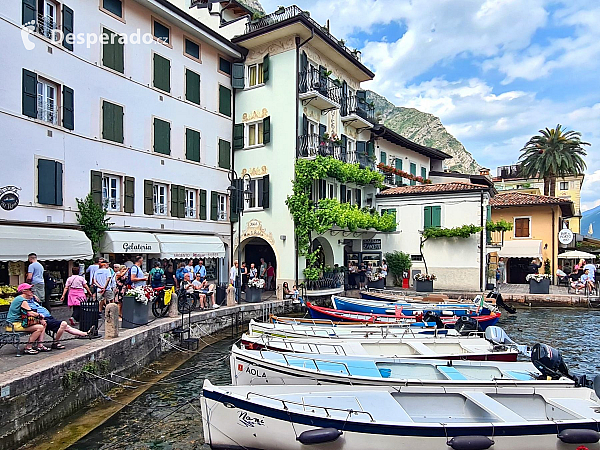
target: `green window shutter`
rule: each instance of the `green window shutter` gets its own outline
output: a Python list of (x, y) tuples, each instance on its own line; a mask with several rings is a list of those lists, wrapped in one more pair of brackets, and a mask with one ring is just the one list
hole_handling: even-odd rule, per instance
[(356, 205), (360, 208), (362, 207), (362, 192), (360, 188), (357, 188), (355, 191), (355, 201)]
[(154, 118), (154, 152), (169, 155), (170, 153), (170, 134), (171, 128), (170, 123), (157, 118)]
[(356, 151), (358, 156), (361, 157), (366, 154), (366, 142), (364, 141), (356, 141)]
[(144, 180), (144, 214), (149, 215), (153, 215), (154, 211), (153, 186), (153, 182), (150, 180)]
[(341, 203), (345, 203), (346, 201), (346, 185), (343, 185), (343, 183), (340, 187), (340, 201)]
[(394, 219), (394, 227), (392, 231), (396, 231), (397, 224), (396, 209), (394, 208), (392, 209), (388, 209), (387, 212), (388, 213), (393, 215)]
[(62, 205), (62, 163), (51, 160), (39, 159), (38, 162), (38, 203), (50, 205)]
[(214, 221), (218, 220), (218, 193), (214, 191), (211, 191), (211, 209), (210, 220)]
[(74, 90), (66, 86), (63, 86), (63, 125), (65, 129), (74, 130)]
[(37, 22), (36, 4), (36, 0), (22, 0), (22, 25), (29, 26), (35, 26)]
[(200, 133), (194, 130), (186, 129), (186, 159), (193, 161), (200, 162)]
[[(395, 168), (399, 170), (402, 170), (402, 159), (401, 159), (398, 157), (396, 157), (395, 162)], [(398, 175), (395, 176), (395, 181), (397, 185), (403, 184), (402, 183), (402, 176)]]
[(432, 227), (442, 228), (441, 227), (441, 206), (435, 206), (431, 207), (431, 214), (432, 218), (431, 219), (431, 223)]
[(106, 43), (103, 43), (103, 51), (102, 64), (106, 67), (110, 68), (120, 73), (124, 73), (124, 44), (121, 40), (119, 35), (105, 28), (104, 28), (102, 32), (108, 36)]
[(102, 172), (91, 170), (91, 193), (93, 201), (98, 205), (102, 207)]
[[(410, 163), (410, 173), (414, 176), (416, 176), (416, 164), (414, 163)], [(414, 180), (410, 180), (410, 185), (416, 185), (416, 181)]]
[(231, 146), (229, 142), (224, 140), (219, 139), (219, 158), (218, 163), (219, 167), (227, 169), (231, 168), (230, 167), (230, 156)]
[(170, 61), (167, 59), (155, 53), (153, 57), (154, 63), (154, 87), (155, 87), (166, 92), (170, 92)]
[(231, 116), (231, 90), (221, 85), (219, 85), (219, 113), (223, 114), (229, 117)]
[(268, 54), (264, 56), (263, 61), (263, 80), (266, 84), (269, 80), (270, 59)]
[[(347, 149), (347, 136), (343, 134), (341, 136), (342, 145), (341, 143), (341, 151), (344, 156), (345, 156)], [(357, 148), (358, 150), (358, 145)]]
[(54, 177), (55, 185), (55, 190), (54, 188), (55, 196), (55, 201), (54, 205), (61, 206), (63, 205), (63, 194), (62, 190), (63, 188), (62, 184), (63, 172), (63, 165), (59, 162), (55, 162), (55, 179)]
[(267, 210), (270, 206), (270, 179), (269, 175), (265, 175), (262, 179), (262, 207)]
[(233, 134), (233, 146), (234, 150), (244, 149), (244, 124), (236, 124), (234, 125)]
[(124, 183), (124, 197), (125, 201), (124, 206), (124, 212), (129, 213), (134, 213), (135, 188), (135, 179), (126, 175)]
[(102, 138), (108, 140), (120, 143), (123, 143), (123, 107), (106, 101), (104, 101), (102, 107), (103, 123)]
[(421, 177), (424, 179), (426, 179), (426, 169), (425, 167), (421, 167)]
[(374, 157), (375, 153), (374, 146), (374, 142), (372, 141), (367, 141), (366, 144), (366, 152), (369, 157)]
[(186, 99), (189, 101), (199, 105), (200, 103), (200, 75), (186, 68)]
[(179, 212), (179, 186), (172, 184), (171, 187), (171, 217), (180, 217)]
[(270, 116), (263, 118), (263, 143), (266, 144), (270, 143), (271, 137), (271, 133)]
[(232, 87), (236, 89), (244, 89), (245, 85), (245, 67), (244, 63), (233, 63), (232, 68)]
[(302, 131), (304, 136), (307, 136), (308, 134), (308, 117), (304, 114), (303, 113), (302, 120)]
[(22, 82), (22, 113), (28, 117), (37, 118), (37, 75), (29, 70), (23, 69)]
[(199, 199), (199, 216), (201, 220), (206, 220), (207, 216), (207, 191), (203, 189), (200, 190)]
[(180, 218), (184, 218), (185, 216), (185, 200), (186, 202), (185, 194), (186, 194), (184, 186), (178, 186), (178, 192), (179, 190), (178, 199), (178, 217)]
[(380, 151), (380, 162), (385, 165), (387, 165), (387, 156), (386, 152), (382, 151)]
[(432, 207), (431, 206), (427, 206), (425, 207), (424, 208), (424, 229), (430, 228), (432, 225), (432, 210), (431, 212)]
[[(63, 46), (68, 50), (73, 51), (73, 41), (74, 19), (73, 10), (65, 5), (63, 4), (62, 12), (63, 16), (62, 30), (63, 32)], [(70, 36), (69, 40), (67, 40), (67, 36)]]

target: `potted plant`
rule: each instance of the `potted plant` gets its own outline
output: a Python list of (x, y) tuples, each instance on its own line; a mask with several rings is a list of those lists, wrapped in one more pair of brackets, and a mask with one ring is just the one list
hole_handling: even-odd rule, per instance
[(152, 295), (152, 288), (148, 286), (139, 286), (128, 290), (123, 298), (122, 317), (122, 328), (134, 328), (148, 323), (149, 309), (149, 300)]
[(246, 290), (246, 302), (252, 303), (256, 303), (261, 302), (262, 298), (262, 292), (265, 286), (265, 280), (261, 278), (253, 278), (248, 281), (248, 286)]
[(433, 292), (433, 283), (436, 279), (436, 276), (433, 274), (422, 273), (418, 273), (413, 276), (415, 289), (418, 292)]
[(529, 283), (529, 294), (549, 294), (550, 280), (550, 274), (527, 274), (526, 279)]
[(368, 287), (371, 289), (384, 289), (384, 276), (379, 272), (373, 272), (368, 275)]

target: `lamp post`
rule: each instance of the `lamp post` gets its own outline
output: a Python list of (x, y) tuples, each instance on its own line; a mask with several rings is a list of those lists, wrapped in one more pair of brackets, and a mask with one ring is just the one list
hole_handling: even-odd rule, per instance
[(237, 212), (238, 216), (238, 247), (237, 251), (238, 271), (236, 291), (236, 298), (238, 302), (241, 302), (241, 287), (242, 283), (241, 264), (241, 225), (245, 204), (245, 200), (249, 200), (252, 192), (249, 187), (246, 190), (245, 185), (250, 186), (252, 179), (249, 173), (244, 173), (240, 179), (234, 169), (229, 174), (229, 179), (231, 184), (227, 189), (230, 193), (230, 202), (236, 201), (231, 208), (232, 212)]

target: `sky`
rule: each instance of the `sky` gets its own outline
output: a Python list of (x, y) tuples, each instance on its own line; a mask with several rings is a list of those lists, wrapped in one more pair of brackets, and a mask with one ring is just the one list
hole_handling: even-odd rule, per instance
[[(376, 73), (375, 79), (362, 85), (385, 96), (395, 105), (415, 108), (439, 117), (444, 125), (473, 155), (478, 163), (495, 171), (497, 166), (516, 163), (527, 140), (543, 128), (553, 128), (558, 124), (582, 133), (582, 141), (589, 142), (586, 175), (582, 192), (582, 211), (600, 205), (600, 157), (594, 149), (600, 145), (600, 86), (598, 74), (600, 63), (600, 5), (598, 0), (547, 1), (543, 0), (295, 0), (299, 7), (310, 12), (313, 18), (323, 25), (329, 18), (332, 35), (346, 40), (347, 46), (361, 50), (363, 62)], [(281, 3), (274, 0), (260, 0), (266, 12), (274, 11)]]

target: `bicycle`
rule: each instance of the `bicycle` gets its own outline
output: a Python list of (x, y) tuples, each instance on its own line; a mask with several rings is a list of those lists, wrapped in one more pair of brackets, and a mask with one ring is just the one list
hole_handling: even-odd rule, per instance
[(165, 287), (163, 286), (161, 287), (153, 288), (153, 292), (154, 296), (152, 302), (152, 312), (155, 317), (163, 317), (167, 315), (169, 308), (169, 304), (165, 304), (164, 297), (165, 299)]
[(194, 293), (190, 293), (185, 291), (179, 290), (178, 295), (178, 310), (180, 314), (188, 313), (197, 308), (199, 299)]

